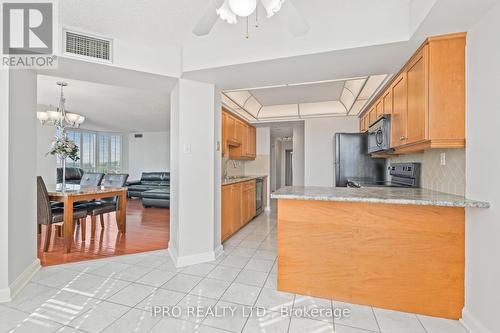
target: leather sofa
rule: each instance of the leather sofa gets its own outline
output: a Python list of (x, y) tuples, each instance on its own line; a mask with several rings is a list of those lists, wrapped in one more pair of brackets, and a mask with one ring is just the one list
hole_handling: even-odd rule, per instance
[(164, 188), (156, 189), (146, 191), (142, 193), (142, 203), (145, 208), (154, 207), (158, 207), (169, 208), (170, 198), (170, 190), (169, 186)]
[(170, 172), (145, 172), (141, 174), (141, 179), (137, 181), (131, 181), (127, 182), (128, 192), (128, 197), (137, 197), (142, 199), (144, 207), (169, 207), (170, 191)]
[[(65, 175), (67, 185), (68, 184), (80, 184), (81, 179), (84, 173), (83, 169), (77, 168), (68, 168), (67, 166)], [(63, 172), (62, 168), (57, 168), (56, 173), (57, 171), (56, 175), (57, 183), (60, 184), (62, 183), (62, 178)]]

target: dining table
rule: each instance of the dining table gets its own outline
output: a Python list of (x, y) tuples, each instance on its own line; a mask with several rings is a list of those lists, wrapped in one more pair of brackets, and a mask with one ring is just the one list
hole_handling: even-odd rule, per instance
[(73, 242), (74, 232), (73, 207), (74, 203), (78, 202), (118, 197), (117, 203), (116, 218), (118, 230), (122, 233), (126, 233), (126, 217), (127, 195), (127, 188), (125, 187), (86, 186), (67, 184), (64, 189), (60, 184), (47, 187), (50, 201), (61, 202), (64, 204), (64, 230), (63, 234), (64, 242), (64, 253), (70, 253)]

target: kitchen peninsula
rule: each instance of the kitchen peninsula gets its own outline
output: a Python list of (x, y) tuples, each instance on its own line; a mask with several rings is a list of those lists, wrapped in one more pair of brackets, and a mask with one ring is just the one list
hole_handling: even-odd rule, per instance
[(278, 199), (278, 290), (402, 311), (455, 319), (460, 318), (464, 302), (464, 275), (465, 207), (488, 208), (488, 203), (468, 200), (463, 197), (422, 189), (386, 188), (284, 187), (272, 194), (272, 198)]

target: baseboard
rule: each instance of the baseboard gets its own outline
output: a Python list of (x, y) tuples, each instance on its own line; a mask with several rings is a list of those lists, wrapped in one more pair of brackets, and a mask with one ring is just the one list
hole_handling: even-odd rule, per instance
[(39, 258), (38, 258), (24, 270), (9, 287), (4, 289), (0, 290), (0, 302), (10, 302), (25, 286), (32, 278), (41, 267)]
[(465, 307), (462, 311), (462, 317), (460, 320), (461, 323), (469, 332), (474, 333), (493, 333), (485, 327), (484, 326), (481, 322), (468, 311), (467, 311)]
[(202, 253), (182, 256), (179, 256), (177, 252), (174, 248), (169, 246), (168, 250), (171, 257), (177, 267), (183, 267), (192, 265), (197, 264), (209, 262), (216, 260), (217, 257), (221, 255), (223, 251), (222, 246), (215, 251), (210, 251)]

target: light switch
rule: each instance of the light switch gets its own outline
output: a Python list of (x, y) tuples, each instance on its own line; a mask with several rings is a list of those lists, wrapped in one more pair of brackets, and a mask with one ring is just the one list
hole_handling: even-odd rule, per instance
[(441, 166), (445, 166), (446, 164), (446, 152), (445, 154), (444, 152), (440, 154), (440, 164)]
[(183, 149), (185, 154), (190, 154), (191, 152), (191, 145), (189, 144), (184, 144)]

